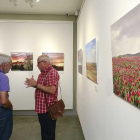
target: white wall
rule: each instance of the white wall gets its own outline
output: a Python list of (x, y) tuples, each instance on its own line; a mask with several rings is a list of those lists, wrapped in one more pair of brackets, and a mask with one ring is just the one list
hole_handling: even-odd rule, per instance
[(10, 71), (8, 75), (10, 82), (11, 91), (10, 92), (10, 99), (13, 104), (14, 108), (14, 110), (34, 110), (34, 90), (36, 89), (30, 88), (26, 89), (24, 84), (25, 78), (30, 77), (34, 75), (35, 79), (37, 79), (39, 73), (40, 73), (37, 67), (37, 57), (43, 53), (41, 52), (57, 52), (64, 53), (64, 72), (59, 72), (60, 76), (60, 83), (62, 91), (62, 96), (64, 100), (66, 107), (66, 109), (72, 109), (73, 107), (73, 22), (53, 21), (44, 22), (42, 21), (1, 21), (0, 24), (0, 44), (2, 52), (11, 55), (11, 52), (33, 52), (33, 70), (32, 72), (20, 71)]
[[(85, 137), (86, 140), (140, 140), (140, 110), (133, 106), (116, 96), (113, 92), (112, 67), (112, 63), (111, 40), (111, 30), (110, 26), (131, 10), (140, 3), (140, 0), (104, 0), (106, 1), (100, 0), (85, 0), (85, 3), (81, 12), (78, 22), (77, 29), (78, 27), (78, 33), (77, 50), (83, 48), (83, 76), (77, 72), (77, 109), (80, 120)], [(99, 60), (99, 79), (97, 89), (98, 87), (98, 93), (96, 90), (96, 85), (90, 80), (86, 76), (86, 66), (85, 45), (89, 42), (94, 38), (98, 38)]]

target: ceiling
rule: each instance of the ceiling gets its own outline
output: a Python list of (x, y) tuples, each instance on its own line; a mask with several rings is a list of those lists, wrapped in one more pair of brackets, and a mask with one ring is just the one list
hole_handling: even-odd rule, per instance
[[(35, 0), (0, 0), (0, 13), (13, 14), (40, 14), (57, 15), (66, 15), (67, 13), (71, 15), (75, 15), (75, 11), (78, 9), (80, 9), (82, 4), (83, 0), (40, 0), (39, 2), (35, 2)], [(18, 1), (14, 3), (14, 1)], [(14, 6), (17, 5), (19, 6)]]

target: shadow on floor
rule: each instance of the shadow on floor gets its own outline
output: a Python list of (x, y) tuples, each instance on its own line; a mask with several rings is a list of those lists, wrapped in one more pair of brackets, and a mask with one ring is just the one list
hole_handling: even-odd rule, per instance
[[(40, 127), (37, 116), (14, 116), (14, 121), (13, 132), (11, 137), (10, 140), (41, 140)], [(57, 119), (56, 130), (56, 140), (85, 140), (83, 134), (78, 117), (79, 116), (64, 116), (63, 118), (59, 118)]]

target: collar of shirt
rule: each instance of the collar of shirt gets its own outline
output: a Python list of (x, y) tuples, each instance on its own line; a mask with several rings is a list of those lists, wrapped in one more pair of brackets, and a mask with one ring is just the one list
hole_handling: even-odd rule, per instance
[(2, 73), (4, 73), (1, 68), (0, 71)]
[(51, 68), (52, 70), (52, 65), (47, 66), (46, 69), (45, 67), (41, 73), (42, 74), (46, 74)]

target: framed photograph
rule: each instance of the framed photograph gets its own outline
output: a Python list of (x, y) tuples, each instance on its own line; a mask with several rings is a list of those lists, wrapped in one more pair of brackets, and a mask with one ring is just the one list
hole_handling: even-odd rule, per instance
[(33, 71), (33, 53), (31, 52), (11, 52), (12, 62), (12, 67), (11, 71)]
[(49, 56), (50, 58), (51, 63), (53, 67), (54, 68), (58, 71), (64, 71), (64, 53), (50, 53), (44, 52), (41, 54), (45, 54)]
[(113, 89), (115, 94), (131, 104), (139, 108), (140, 108), (140, 16), (138, 16), (140, 12), (140, 5), (139, 5), (133, 9), (120, 19), (111, 26), (111, 42), (112, 48), (113, 76)]
[(78, 72), (81, 74), (83, 74), (83, 69), (82, 71), (83, 67), (83, 53), (81, 48), (78, 52)]
[(93, 82), (97, 84), (97, 58), (96, 60), (97, 56), (96, 53), (97, 55), (96, 48), (96, 38), (92, 40), (86, 45), (86, 74), (87, 78), (88, 78), (93, 81)]

